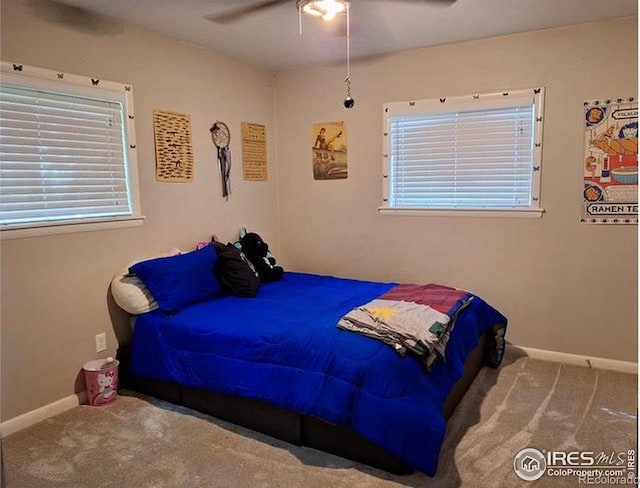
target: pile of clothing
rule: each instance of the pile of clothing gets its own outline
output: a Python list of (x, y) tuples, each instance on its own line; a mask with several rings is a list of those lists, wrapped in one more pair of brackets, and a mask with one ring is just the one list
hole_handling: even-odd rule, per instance
[(474, 296), (466, 291), (436, 284), (420, 285), (402, 284), (396, 286), (380, 297), (352, 310), (340, 319), (338, 328), (359, 333), (377, 339), (391, 346), (404, 357), (407, 353), (417, 355), (429, 371), (437, 360), (444, 360), (448, 341), (455, 325), (457, 315), (473, 300)]

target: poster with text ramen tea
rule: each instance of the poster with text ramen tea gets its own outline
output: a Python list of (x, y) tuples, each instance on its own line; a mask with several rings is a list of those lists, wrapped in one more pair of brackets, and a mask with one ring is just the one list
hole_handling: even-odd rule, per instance
[(345, 122), (341, 121), (339, 122), (329, 122), (313, 124), (312, 129), (312, 150), (313, 172), (315, 180), (323, 180), (346, 179), (348, 175), (347, 162), (347, 128)]
[(584, 140), (583, 177), (584, 183), (581, 222), (586, 223), (611, 224), (638, 224), (638, 105), (636, 97), (627, 98), (595, 100), (584, 103)]

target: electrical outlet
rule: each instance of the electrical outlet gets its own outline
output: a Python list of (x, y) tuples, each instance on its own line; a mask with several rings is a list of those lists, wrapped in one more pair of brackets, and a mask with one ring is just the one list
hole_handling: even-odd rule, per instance
[(101, 352), (106, 350), (107, 348), (106, 337), (106, 333), (102, 333), (95, 336), (96, 348), (96, 352)]

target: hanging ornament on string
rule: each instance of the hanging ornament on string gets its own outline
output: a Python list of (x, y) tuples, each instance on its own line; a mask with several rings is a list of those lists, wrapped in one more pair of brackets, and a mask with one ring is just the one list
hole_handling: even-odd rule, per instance
[(232, 166), (230, 147), (229, 149), (230, 139), (230, 131), (228, 127), (224, 122), (216, 121), (210, 129), (211, 137), (213, 142), (217, 149), (217, 155), (220, 171), (222, 183), (222, 194), (224, 198), (228, 199), (231, 191), (230, 184), (231, 164)]
[(331, 21), (335, 18), (337, 14), (344, 12), (346, 16), (346, 77), (344, 81), (346, 85), (347, 93), (342, 105), (347, 109), (352, 109), (355, 105), (355, 101), (351, 94), (350, 59), (350, 11), (351, 5), (349, 0), (297, 0), (299, 36), (303, 34), (302, 14), (305, 13), (322, 18), (326, 21)]
[(352, 109), (355, 105), (355, 101), (351, 95), (351, 89), (350, 66), (350, 5), (347, 1), (346, 6), (346, 72), (346, 76), (345, 81), (347, 92), (346, 96), (343, 103), (346, 109)]
[(347, 95), (344, 100), (344, 107), (348, 109), (352, 109), (355, 105), (355, 101), (351, 96), (351, 92), (350, 79), (348, 76), (345, 80), (345, 81), (347, 88)]

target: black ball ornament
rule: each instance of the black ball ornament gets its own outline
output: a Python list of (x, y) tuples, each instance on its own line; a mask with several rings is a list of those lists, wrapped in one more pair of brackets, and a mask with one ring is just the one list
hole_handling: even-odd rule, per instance
[(355, 103), (355, 101), (352, 97), (348, 95), (344, 100), (344, 106), (346, 109), (350, 109), (354, 107)]

